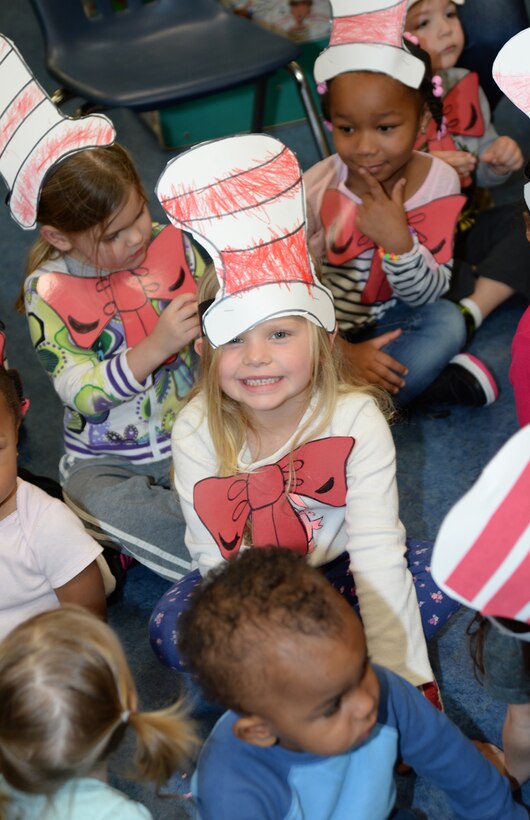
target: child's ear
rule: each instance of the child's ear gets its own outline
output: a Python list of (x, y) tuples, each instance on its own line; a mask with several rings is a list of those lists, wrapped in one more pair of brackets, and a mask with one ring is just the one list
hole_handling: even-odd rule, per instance
[(428, 124), (432, 118), (432, 115), (427, 105), (425, 104), (422, 111), (421, 116), (420, 114), (419, 131), (424, 134)]
[(329, 333), (330, 345), (333, 348), (337, 334), (338, 330), (338, 323), (336, 323), (334, 331), (331, 333)]
[(198, 356), (202, 358), (203, 346), (203, 338), (202, 336), (198, 338), (197, 338), (194, 343), (194, 349)]
[(62, 253), (68, 253), (72, 248), (72, 243), (66, 234), (53, 226), (47, 225), (42, 225), (39, 229), (42, 238)]
[(267, 721), (256, 715), (247, 715), (238, 718), (234, 724), (232, 730), (237, 739), (264, 748), (271, 747), (277, 743), (278, 738)]

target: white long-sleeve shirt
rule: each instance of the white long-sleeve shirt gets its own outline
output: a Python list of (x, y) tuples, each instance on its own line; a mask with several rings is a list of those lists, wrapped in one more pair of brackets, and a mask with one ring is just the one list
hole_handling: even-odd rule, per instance
[[(371, 659), (386, 666), (416, 685), (433, 680), (413, 580), (405, 560), (405, 531), (398, 514), (398, 498), (395, 473), (395, 448), (387, 422), (371, 397), (361, 393), (340, 396), (332, 421), (317, 437), (329, 443), (329, 462), (333, 463), (336, 437), (350, 437), (355, 441), (345, 464), (346, 493), (343, 506), (330, 506), (319, 498), (302, 497), (300, 488), (294, 500), (294, 508), (301, 508), (306, 521), (313, 521), (312, 537), (307, 558), (314, 566), (322, 566), (347, 551), (359, 601)], [(203, 398), (199, 394), (179, 413), (172, 432), (172, 447), (176, 485), (186, 523), (185, 540), (195, 566), (204, 574), (223, 560), (215, 539), (197, 512), (194, 502), (194, 487), (200, 480), (217, 476), (217, 462), (204, 411)], [(290, 439), (272, 457), (254, 462), (246, 446), (240, 454), (238, 466), (241, 472), (252, 472), (279, 461), (291, 452), (294, 439)], [(309, 408), (301, 423), (308, 419)]]

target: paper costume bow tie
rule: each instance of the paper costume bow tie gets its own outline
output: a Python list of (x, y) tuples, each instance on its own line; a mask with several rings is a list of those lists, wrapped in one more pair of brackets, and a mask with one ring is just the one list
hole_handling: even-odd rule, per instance
[(37, 293), (63, 320), (75, 344), (84, 349), (90, 349), (106, 326), (116, 315), (122, 319), (127, 346), (134, 346), (154, 329), (159, 317), (150, 300), (171, 300), (179, 293), (195, 292), (196, 285), (187, 263), (182, 233), (172, 226), (166, 226), (151, 243), (142, 266), (138, 269), (113, 272), (108, 275), (84, 278), (56, 272), (44, 273), (38, 278)]
[[(320, 215), (322, 222), (331, 241), (327, 248), (327, 258), (331, 264), (342, 265), (371, 249), (376, 247), (373, 241), (359, 231), (354, 224), (358, 205), (337, 189), (328, 189), (323, 198)], [(408, 225), (416, 232), (419, 242), (427, 248), (439, 264), (447, 263), (453, 256), (453, 238), (457, 219), (466, 198), (460, 194), (440, 198), (406, 213)], [(382, 262), (378, 253), (373, 253), (369, 276), (361, 297), (361, 304), (371, 304), (389, 299), (392, 291), (382, 267)]]
[(452, 137), (454, 135), (473, 137), (481, 137), (484, 133), (485, 128), (479, 98), (479, 78), (475, 72), (470, 72), (455, 84), (443, 99), (443, 110), (447, 131), (445, 136), (438, 138), (438, 127), (432, 118), (426, 127), (425, 132), (420, 134), (416, 143), (416, 148), (422, 148), (426, 146), (429, 151), (438, 150), (458, 150)]
[(332, 437), (313, 441), (295, 450), (274, 464), (268, 465), (255, 472), (222, 478), (214, 477), (199, 481), (194, 488), (194, 507), (201, 520), (216, 541), (223, 558), (229, 559), (237, 554), (242, 543), (246, 521), (250, 518), (252, 523), (252, 544), (257, 547), (278, 546), (285, 547), (306, 555), (310, 546), (307, 531), (299, 511), (294, 508), (286, 495), (286, 491), (314, 499), (334, 507), (344, 506), (346, 502), (346, 463), (355, 442), (352, 437)]

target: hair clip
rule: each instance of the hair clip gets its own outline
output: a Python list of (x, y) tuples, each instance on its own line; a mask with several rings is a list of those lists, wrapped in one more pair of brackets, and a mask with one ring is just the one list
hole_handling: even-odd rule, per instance
[(331, 134), (333, 130), (333, 126), (331, 122), (331, 121), (325, 119), (324, 121), (324, 125), (327, 130), (328, 130)]
[(406, 30), (403, 34), (403, 38), (417, 46), (419, 46), (419, 41), (418, 37), (414, 35), (407, 31)]
[(442, 79), (439, 74), (432, 77), (432, 92), (435, 97), (441, 97), (443, 94), (443, 88)]
[(327, 93), (328, 89), (328, 87), (327, 82), (323, 81), (324, 82), (319, 82), (316, 87), (317, 88), (317, 92), (321, 95)]

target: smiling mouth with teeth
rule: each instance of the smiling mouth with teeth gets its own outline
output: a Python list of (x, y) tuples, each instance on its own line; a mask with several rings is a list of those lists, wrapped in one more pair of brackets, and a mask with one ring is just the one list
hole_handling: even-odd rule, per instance
[(269, 377), (265, 378), (251, 378), (243, 379), (243, 383), (249, 386), (259, 386), (263, 385), (272, 384), (280, 380), (280, 377)]

